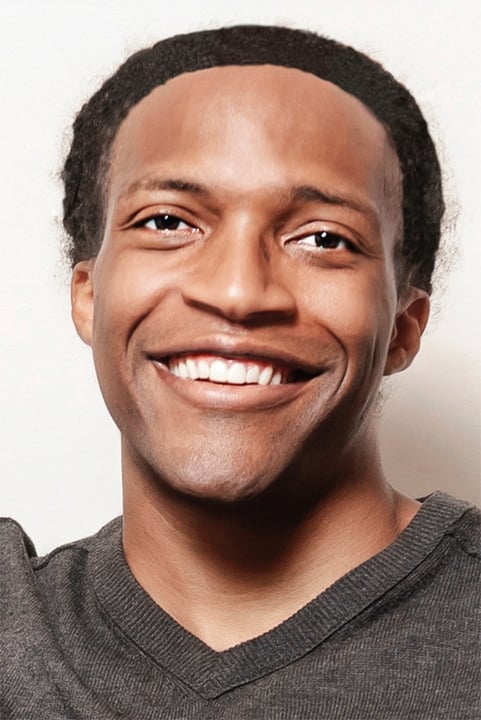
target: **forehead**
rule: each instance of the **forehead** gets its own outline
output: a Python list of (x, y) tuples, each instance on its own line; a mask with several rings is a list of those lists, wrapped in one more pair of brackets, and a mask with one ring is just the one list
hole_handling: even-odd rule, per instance
[(180, 75), (157, 87), (131, 110), (118, 131), (113, 150), (112, 179), (116, 191), (121, 192), (136, 178), (155, 172), (159, 164), (187, 167), (190, 173), (218, 175), (225, 188), (241, 186), (248, 181), (252, 190), (271, 181), (277, 185), (286, 180), (303, 180), (292, 175), (315, 174), (321, 167), (328, 183), (331, 179), (341, 191), (346, 183), (356, 183), (374, 196), (385, 198), (387, 188), (398, 190), (400, 173), (397, 158), (383, 126), (363, 103), (333, 84), (298, 69), (267, 65), (214, 67)]

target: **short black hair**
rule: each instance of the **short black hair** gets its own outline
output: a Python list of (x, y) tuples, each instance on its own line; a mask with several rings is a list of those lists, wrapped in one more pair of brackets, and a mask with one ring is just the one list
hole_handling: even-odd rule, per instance
[(72, 143), (62, 173), (65, 191), (63, 223), (68, 236), (68, 253), (71, 264), (95, 257), (100, 248), (104, 226), (105, 187), (113, 142), (120, 125), (132, 107), (159, 85), (180, 74), (217, 66), (266, 64), (297, 68), (331, 82), (357, 98), (372, 111), (385, 128), (398, 156), (403, 179), (403, 231), (397, 254), (398, 270), (402, 280), (430, 292), (432, 274), (439, 245), (444, 207), (440, 167), (435, 148), (424, 117), (411, 93), (377, 62), (351, 47), (311, 32), (275, 26), (242, 25), (174, 36), (163, 40), (130, 56), (81, 109), (74, 122)]

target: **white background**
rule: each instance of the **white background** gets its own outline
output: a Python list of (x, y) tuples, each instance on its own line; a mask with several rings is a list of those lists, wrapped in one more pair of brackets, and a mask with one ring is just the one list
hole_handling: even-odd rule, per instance
[(61, 192), (57, 176), (66, 148), (73, 115), (99, 84), (131, 52), (169, 34), (242, 22), (286, 24), (312, 29), (352, 44), (380, 60), (414, 92), (430, 123), (444, 164), (450, 217), (459, 209), (456, 231), (449, 233), (450, 255), (457, 254), (445, 291), (434, 296), (437, 312), (415, 365), (388, 385), (388, 398), (380, 426), (386, 471), (390, 480), (408, 493), (419, 496), (437, 487), (480, 503), (480, 244), (480, 102), (479, 87), (480, 5), (478, 1), (433, 0), (394, 2), (383, 0), (287, 0), (258, 2), (135, 0), (0, 0), (0, 150), (1, 168), (0, 395), (1, 399), (0, 470), (0, 514), (18, 518), (41, 551), (93, 531), (120, 511), (119, 435), (102, 404), (88, 350), (76, 337), (69, 318), (68, 275), (59, 253)]

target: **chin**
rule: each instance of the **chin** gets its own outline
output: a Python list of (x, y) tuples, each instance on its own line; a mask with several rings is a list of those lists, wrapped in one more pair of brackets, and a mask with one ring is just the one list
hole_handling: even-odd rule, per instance
[(193, 501), (204, 502), (208, 504), (233, 505), (245, 503), (262, 494), (276, 480), (271, 474), (238, 468), (234, 469), (227, 467), (225, 463), (220, 467), (213, 467), (211, 460), (203, 468), (203, 463), (195, 462), (189, 467), (183, 467), (180, 473), (178, 466), (174, 475), (163, 473), (156, 475), (162, 478), (161, 482), (164, 487), (179, 496)]

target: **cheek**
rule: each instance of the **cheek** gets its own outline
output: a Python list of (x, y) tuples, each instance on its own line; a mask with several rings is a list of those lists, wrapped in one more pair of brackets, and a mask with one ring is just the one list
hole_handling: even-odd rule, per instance
[(396, 301), (395, 294), (385, 275), (376, 268), (377, 272), (361, 273), (356, 270), (340, 271), (331, 271), (322, 279), (316, 278), (315, 284), (304, 285), (303, 306), (305, 316), (310, 323), (315, 323), (327, 333), (336, 346), (341, 348), (350, 362), (362, 363), (364, 357), (371, 364), (374, 356), (384, 356), (388, 348)]
[(139, 253), (122, 252), (117, 255), (110, 253), (100, 257), (94, 279), (94, 334), (100, 344), (117, 338), (117, 343), (122, 342), (126, 345), (133, 330), (158, 304), (173, 285), (173, 273), (159, 265), (154, 253), (145, 252)]
[(159, 283), (149, 273), (149, 263), (141, 263), (134, 257), (129, 258), (127, 254), (105, 253), (97, 261), (94, 279), (94, 315), (92, 348), (95, 367), (100, 387), (106, 403), (115, 421), (121, 406), (128, 402), (129, 392), (133, 377), (130, 338), (138, 325), (148, 313), (155, 302), (154, 298), (159, 289)]

